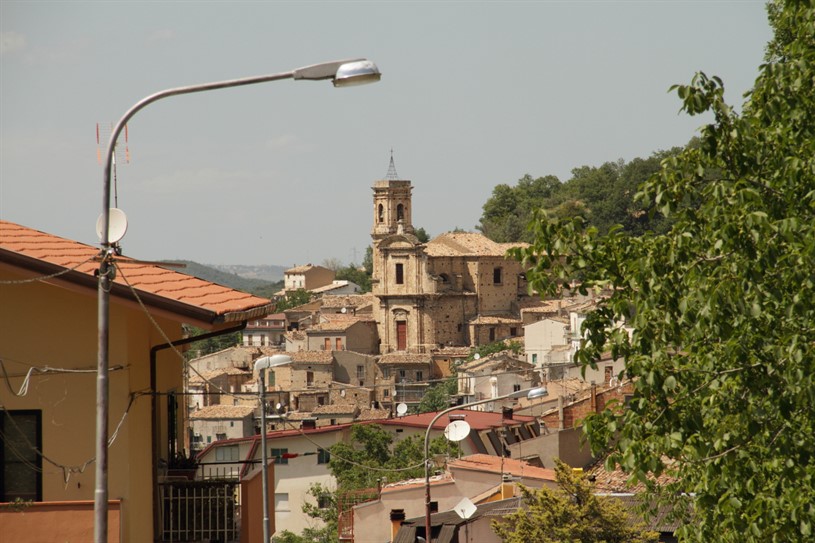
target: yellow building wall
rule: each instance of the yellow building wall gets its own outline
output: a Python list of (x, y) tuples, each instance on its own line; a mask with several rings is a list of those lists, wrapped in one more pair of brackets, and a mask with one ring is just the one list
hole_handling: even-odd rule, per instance
[[(97, 291), (51, 280), (47, 282), (0, 285), (0, 355), (10, 376), (11, 385), (17, 391), (30, 367), (72, 369), (68, 372), (33, 373), (26, 394), (17, 398), (4, 385), (0, 403), (9, 411), (28, 409), (42, 410), (42, 501), (94, 500), (95, 465), (92, 461), (95, 455), (97, 332)], [(109, 431), (112, 436), (127, 410), (133, 393), (133, 402), (109, 451), (109, 499), (122, 499), (121, 528), (124, 542), (152, 541), (151, 405), (149, 391), (149, 351), (152, 346), (166, 341), (150, 322), (137, 304), (112, 298), (110, 328), (110, 367), (115, 369), (109, 373)], [(159, 355), (157, 390), (182, 389), (181, 363), (171, 350)], [(170, 339), (178, 339), (181, 333), (180, 324), (157, 316), (156, 321)], [(15, 269), (0, 264), (0, 281), (16, 280), (26, 277)], [(162, 435), (166, 441), (166, 397), (160, 396), (158, 401)]]

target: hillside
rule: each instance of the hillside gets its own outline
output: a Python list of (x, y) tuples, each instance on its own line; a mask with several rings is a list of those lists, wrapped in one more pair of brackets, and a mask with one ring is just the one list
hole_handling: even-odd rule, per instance
[[(177, 260), (170, 262), (184, 264), (185, 268), (171, 268), (177, 271), (209, 281), (263, 297), (270, 298), (274, 292), (282, 288), (282, 272), (280, 273), (281, 281), (271, 281), (243, 276), (233, 272), (229, 272), (191, 261)], [(265, 268), (261, 266), (230, 266), (229, 269), (252, 268)]]

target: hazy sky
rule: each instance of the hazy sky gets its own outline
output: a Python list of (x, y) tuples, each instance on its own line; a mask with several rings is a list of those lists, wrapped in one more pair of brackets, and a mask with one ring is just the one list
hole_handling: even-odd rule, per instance
[(496, 183), (514, 183), (525, 174), (569, 178), (572, 168), (650, 155), (653, 151), (685, 144), (705, 120), (680, 114), (677, 96), (666, 91), (674, 83), (687, 83), (698, 69), (723, 78), (729, 102), (739, 104), (755, 78), (770, 31), (762, 1), (427, 2), (49, 2), (1, 0), (0, 5), (0, 218), (95, 245), (95, 222), (102, 208), (102, 167), (97, 161), (96, 123), (111, 125), (142, 97), (170, 87), (286, 71), (312, 63), (363, 56), (376, 62), (383, 74), (380, 84), (335, 90), (328, 82), (286, 81), (170, 98), (148, 106), (129, 122), (129, 162), (118, 166), (118, 204), (129, 216), (129, 230), (122, 243), (125, 254), (142, 259), (186, 259), (215, 264), (317, 264), (329, 257), (361, 263), (373, 221), (371, 185), (386, 175), (392, 148), (399, 177), (413, 181), (413, 221), (434, 236), (457, 227), (473, 230)]

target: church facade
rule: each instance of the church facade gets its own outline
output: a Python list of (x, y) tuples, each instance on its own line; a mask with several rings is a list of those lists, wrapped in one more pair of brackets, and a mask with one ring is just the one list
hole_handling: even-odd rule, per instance
[(388, 179), (376, 181), (373, 187), (373, 260), (372, 291), (376, 301), (373, 309), (380, 340), (380, 353), (430, 353), (441, 348), (479, 345), (521, 335), (520, 300), (526, 296), (526, 284), (521, 263), (504, 256), (511, 244), (499, 244), (478, 233), (464, 232), (448, 232), (422, 244), (415, 235), (412, 220), (412, 186), (409, 180), (391, 178), (392, 167)]

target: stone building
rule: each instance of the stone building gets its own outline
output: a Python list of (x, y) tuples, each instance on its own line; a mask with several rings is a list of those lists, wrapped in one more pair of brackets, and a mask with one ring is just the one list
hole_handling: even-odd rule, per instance
[(421, 243), (415, 235), (412, 220), (411, 181), (398, 179), (392, 164), (387, 179), (376, 181), (373, 187), (373, 261), (372, 292), (377, 301), (372, 309), (377, 322), (382, 354), (395, 352), (428, 353), (441, 347), (478, 345), (523, 334), (519, 300), (526, 296), (526, 286), (521, 263), (504, 256), (510, 244), (499, 244), (478, 233), (462, 232), (445, 233), (426, 243)]

